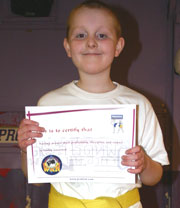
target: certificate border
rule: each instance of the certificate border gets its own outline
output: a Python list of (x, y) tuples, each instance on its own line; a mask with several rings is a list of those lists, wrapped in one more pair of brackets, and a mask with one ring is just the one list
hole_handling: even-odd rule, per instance
[[(79, 112), (86, 111), (109, 110), (113, 110), (122, 108), (120, 107), (110, 107), (108, 108), (92, 108), (80, 109), (70, 110), (54, 111), (38, 113), (31, 113), (29, 110), (27, 114), (26, 114), (29, 120), (32, 118), (30, 117), (36, 116), (40, 116), (53, 114), (68, 113)], [(132, 109), (133, 111), (133, 120), (132, 137), (132, 147), (134, 146), (135, 140), (135, 127), (136, 111), (136, 107)], [(31, 145), (32, 153), (32, 157), (33, 169), (34, 174), (35, 172), (34, 155), (33, 143), (32, 145)], [(41, 107), (40, 105), (36, 107)], [(46, 106), (45, 107), (49, 107), (50, 106)], [(44, 107), (45, 106), (42, 106), (42, 107)], [(58, 106), (53, 106), (56, 107)], [(50, 107), (52, 107), (51, 105)]]

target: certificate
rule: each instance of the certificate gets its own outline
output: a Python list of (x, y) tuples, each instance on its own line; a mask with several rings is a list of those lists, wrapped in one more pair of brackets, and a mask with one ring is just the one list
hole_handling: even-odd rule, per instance
[(121, 105), (86, 105), (64, 106), (27, 106), (25, 109), (26, 118), (39, 122), (40, 126), (46, 129), (42, 138), (36, 138), (36, 143), (27, 147), (28, 176), (28, 182), (31, 183), (67, 182), (100, 182), (123, 183), (135, 183), (135, 175), (127, 172), (127, 167), (121, 165), (121, 158), (127, 149), (134, 147), (136, 144), (136, 104), (123, 104)]

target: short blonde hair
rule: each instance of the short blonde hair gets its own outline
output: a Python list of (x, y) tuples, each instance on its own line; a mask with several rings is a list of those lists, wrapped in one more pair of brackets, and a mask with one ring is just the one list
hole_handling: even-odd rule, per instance
[(112, 7), (111, 7), (103, 2), (102, 2), (98, 0), (88, 0), (83, 2), (77, 6), (71, 11), (69, 16), (68, 18), (66, 32), (66, 36), (67, 40), (69, 36), (69, 32), (71, 25), (71, 21), (77, 10), (83, 8), (83, 7), (93, 9), (102, 9), (108, 12), (113, 18), (115, 23), (115, 27), (117, 36), (117, 38), (121, 37), (122, 34), (120, 21), (119, 21), (118, 17)]

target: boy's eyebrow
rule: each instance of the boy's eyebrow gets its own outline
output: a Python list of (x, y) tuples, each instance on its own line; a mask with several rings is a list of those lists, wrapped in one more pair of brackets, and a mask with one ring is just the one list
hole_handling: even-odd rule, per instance
[(85, 28), (83, 27), (74, 27), (73, 29), (73, 27), (69, 30), (72, 32), (76, 31), (74, 32), (81, 30), (85, 31)]
[[(74, 26), (76, 27), (71, 27), (71, 31), (76, 30), (77, 28), (77, 30), (81, 29), (86, 30), (85, 26)], [(104, 30), (111, 30), (112, 28), (106, 26), (106, 27), (102, 25), (103, 26), (98, 27), (97, 30), (103, 29)]]
[(84, 26), (75, 26), (70, 28), (72, 28), (72, 30), (79, 29), (79, 28), (82, 29), (80, 28), (84, 29)]

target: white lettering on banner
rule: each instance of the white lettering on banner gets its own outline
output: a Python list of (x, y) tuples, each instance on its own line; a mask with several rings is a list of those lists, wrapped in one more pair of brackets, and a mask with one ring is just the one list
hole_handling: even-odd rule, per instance
[(0, 143), (17, 143), (17, 133), (18, 127), (0, 127)]

